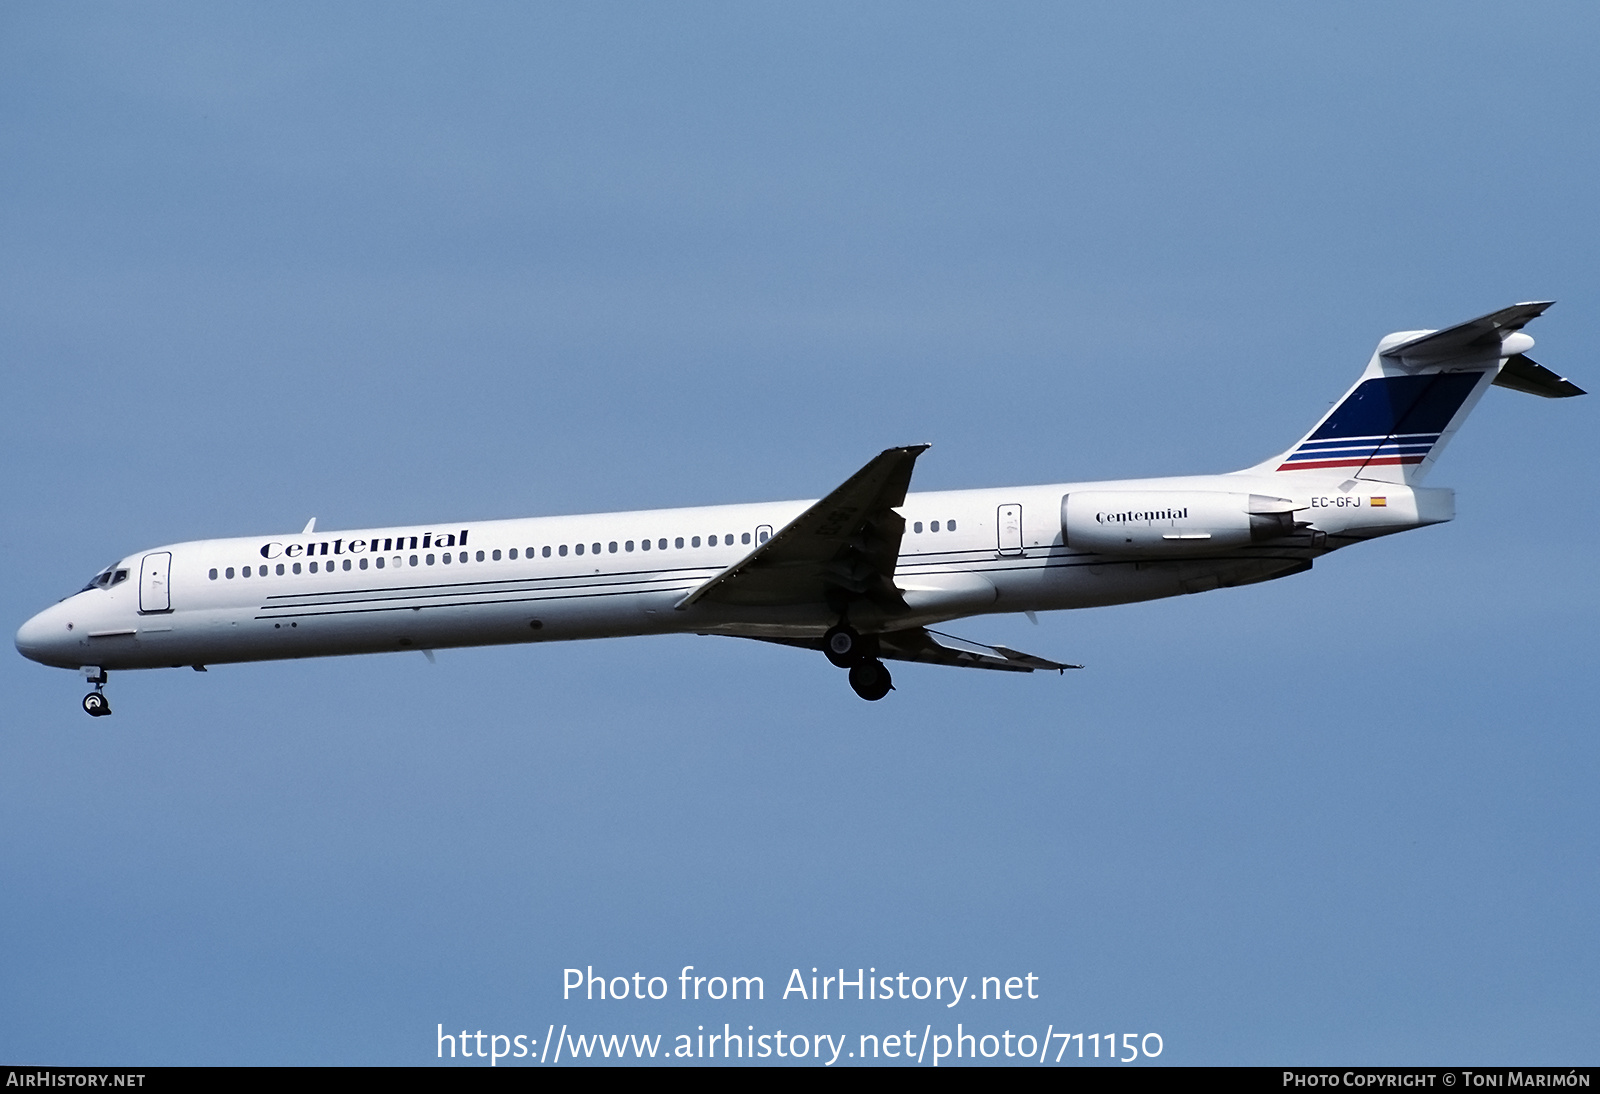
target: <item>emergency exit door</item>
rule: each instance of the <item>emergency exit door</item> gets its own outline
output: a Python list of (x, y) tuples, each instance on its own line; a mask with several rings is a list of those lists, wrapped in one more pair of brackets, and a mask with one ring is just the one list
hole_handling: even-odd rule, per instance
[(145, 555), (141, 564), (140, 586), (140, 611), (146, 613), (171, 611), (169, 591), (171, 554), (167, 551)]
[(998, 550), (1001, 555), (1019, 555), (1024, 553), (1022, 522), (1022, 508), (1020, 504), (998, 506), (997, 522)]

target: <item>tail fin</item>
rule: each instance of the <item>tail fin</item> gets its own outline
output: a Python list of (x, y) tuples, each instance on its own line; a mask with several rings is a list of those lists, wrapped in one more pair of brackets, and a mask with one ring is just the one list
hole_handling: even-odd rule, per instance
[(1295, 447), (1251, 470), (1287, 473), (1336, 470), (1363, 480), (1410, 484), (1419, 483), (1489, 386), (1495, 384), (1549, 397), (1580, 395), (1585, 392), (1524, 356), (1534, 341), (1519, 330), (1551, 306), (1551, 302), (1521, 303), (1444, 330), (1399, 332), (1382, 338), (1364, 373), (1342, 399)]

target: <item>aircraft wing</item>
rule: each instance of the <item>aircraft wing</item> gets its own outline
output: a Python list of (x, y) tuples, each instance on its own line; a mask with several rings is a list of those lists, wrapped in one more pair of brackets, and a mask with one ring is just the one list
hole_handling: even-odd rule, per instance
[(741, 561), (704, 583), (675, 605), (680, 611), (702, 600), (729, 605), (781, 605), (801, 603), (841, 603), (864, 596), (890, 610), (906, 610), (893, 578), (906, 521), (894, 509), (904, 503), (915, 460), (929, 445), (918, 445), (886, 449), (842, 484), (788, 524)]
[[(1081, 665), (1060, 663), (1000, 646), (987, 646), (924, 628), (913, 628), (876, 635), (881, 658), (960, 667), (967, 667), (1016, 672), (1079, 669)], [(821, 639), (764, 638), (760, 640), (819, 650), (823, 648)]]

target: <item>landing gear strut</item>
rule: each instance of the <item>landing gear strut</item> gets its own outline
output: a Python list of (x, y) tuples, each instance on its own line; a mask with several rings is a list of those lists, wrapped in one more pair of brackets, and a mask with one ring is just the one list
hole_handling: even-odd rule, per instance
[(108, 715), (112, 713), (108, 700), (103, 691), (108, 676), (103, 668), (89, 666), (82, 670), (88, 682), (94, 685), (95, 689), (84, 697), (82, 704), (84, 711), (91, 716), (99, 717)]

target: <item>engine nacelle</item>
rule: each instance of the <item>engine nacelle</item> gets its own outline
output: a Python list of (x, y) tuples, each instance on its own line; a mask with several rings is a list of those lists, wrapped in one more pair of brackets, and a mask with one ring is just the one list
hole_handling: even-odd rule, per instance
[(1089, 491), (1072, 491), (1062, 498), (1061, 524), (1066, 547), (1106, 554), (1139, 555), (1180, 555), (1205, 553), (1278, 538), (1294, 531), (1294, 503), (1289, 499), (1253, 494), (1216, 491)]

